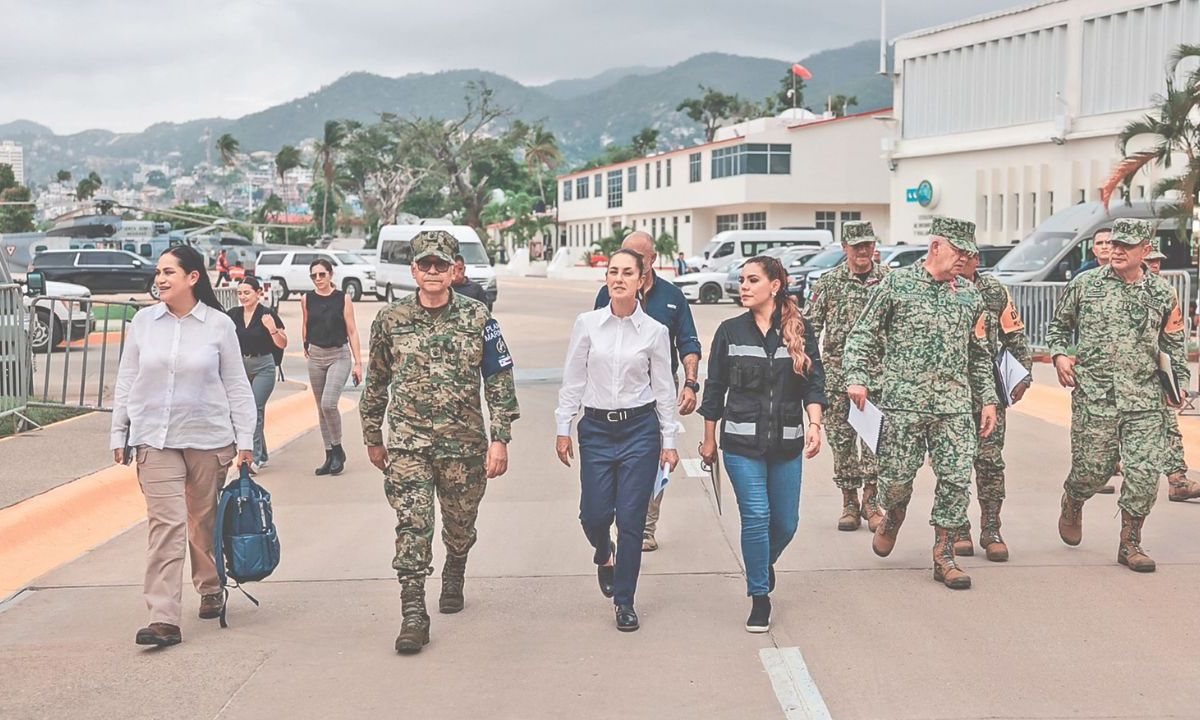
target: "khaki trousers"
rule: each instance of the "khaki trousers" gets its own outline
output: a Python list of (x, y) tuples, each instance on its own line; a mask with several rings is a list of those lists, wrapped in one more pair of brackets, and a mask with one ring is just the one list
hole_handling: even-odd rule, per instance
[(139, 483), (145, 497), (148, 517), (148, 540), (144, 595), (152, 623), (165, 623), (178, 626), (181, 618), (182, 582), (185, 549), (190, 551), (193, 584), (200, 595), (217, 593), (221, 590), (213, 554), (213, 535), (218, 495), (236, 452), (235, 445), (208, 450), (138, 447), (137, 454)]

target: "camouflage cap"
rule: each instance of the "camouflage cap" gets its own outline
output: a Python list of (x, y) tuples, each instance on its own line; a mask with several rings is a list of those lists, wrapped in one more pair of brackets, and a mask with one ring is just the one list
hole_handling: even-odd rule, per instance
[(1151, 242), (1154, 237), (1154, 224), (1149, 220), (1129, 218), (1120, 218), (1113, 223), (1111, 241), (1122, 245), (1133, 246)]
[(1156, 237), (1151, 242), (1151, 252), (1146, 256), (1145, 260), (1165, 260), (1167, 256), (1160, 250), (1160, 240)]
[(450, 263), (454, 262), (455, 255), (459, 254), (459, 245), (457, 239), (449, 232), (442, 230), (426, 230), (418, 233), (412, 238), (413, 263), (426, 257), (433, 256)]
[(851, 221), (845, 223), (842, 228), (842, 241), (850, 245), (854, 245), (873, 242), (877, 242), (877, 237), (874, 235), (872, 223), (868, 221)]
[(969, 221), (941, 216), (934, 216), (931, 221), (929, 235), (943, 237), (954, 246), (968, 253), (977, 254), (978, 250), (975, 238), (975, 224)]

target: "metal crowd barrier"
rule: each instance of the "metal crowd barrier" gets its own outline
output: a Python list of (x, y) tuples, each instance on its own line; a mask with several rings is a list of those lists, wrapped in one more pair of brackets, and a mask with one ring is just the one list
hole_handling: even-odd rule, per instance
[(14, 284), (0, 285), (0, 417), (21, 413), (26, 409), (32, 389), (31, 360), (28, 343), (29, 334), (26, 324), (23, 287)]

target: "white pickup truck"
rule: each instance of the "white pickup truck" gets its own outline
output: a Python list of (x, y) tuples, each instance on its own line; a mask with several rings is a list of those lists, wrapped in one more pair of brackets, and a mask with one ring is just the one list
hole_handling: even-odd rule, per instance
[[(58, 347), (66, 340), (80, 339), (91, 332), (95, 324), (90, 301), (91, 293), (88, 288), (76, 284), (53, 281), (46, 281), (46, 296), (53, 298), (63, 298), (71, 300), (44, 300), (39, 302), (30, 330), (30, 340), (34, 353), (46, 353), (48, 348)], [(8, 265), (0, 259), (0, 284), (25, 283), (14, 279)], [(34, 298), (27, 293), (24, 297), (24, 304), (27, 311), (34, 303)]]

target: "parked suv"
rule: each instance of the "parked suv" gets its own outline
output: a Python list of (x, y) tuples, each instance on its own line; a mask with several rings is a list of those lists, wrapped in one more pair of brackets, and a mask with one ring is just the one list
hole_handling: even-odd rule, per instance
[(374, 265), (349, 251), (321, 250), (307, 248), (298, 250), (267, 250), (259, 254), (255, 270), (256, 276), (268, 281), (278, 288), (279, 300), (287, 300), (292, 292), (306, 292), (314, 289), (309, 270), (311, 263), (319, 259), (328, 260), (333, 266), (334, 283), (344, 291), (354, 301), (360, 300), (364, 293), (376, 294), (376, 269)]
[(48, 250), (38, 253), (29, 267), (29, 271), (41, 271), (48, 281), (59, 281), (81, 285), (96, 294), (133, 292), (148, 292), (154, 299), (158, 299), (158, 290), (154, 282), (156, 266), (153, 262), (132, 253), (121, 250), (76, 249), (72, 250)]

